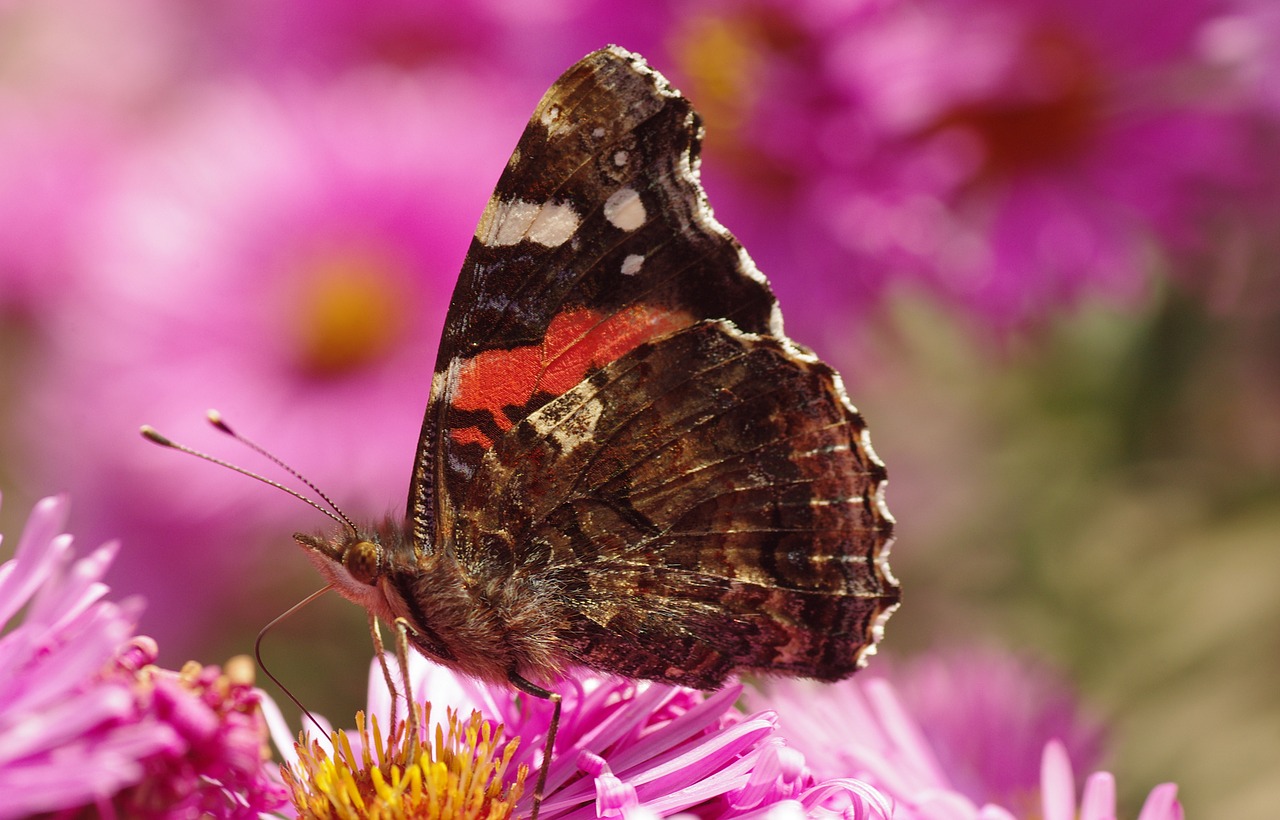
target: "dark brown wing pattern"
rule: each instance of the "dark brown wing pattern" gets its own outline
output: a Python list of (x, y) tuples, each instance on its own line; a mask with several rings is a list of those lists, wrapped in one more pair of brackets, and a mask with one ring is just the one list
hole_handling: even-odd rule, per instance
[[(410, 542), (418, 555), (447, 559), (476, 606), (497, 624), (491, 635), (541, 636), (513, 655), (533, 672), (578, 663), (634, 677), (712, 687), (737, 670), (761, 670), (826, 679), (839, 679), (854, 671), (899, 597), (886, 563), (894, 523), (883, 504), (885, 473), (835, 372), (784, 336), (774, 296), (748, 256), (712, 215), (696, 175), (701, 126), (689, 103), (636, 55), (611, 47), (584, 57), (551, 87), (534, 114), (477, 228), (446, 322), (409, 497)], [(520, 627), (497, 623), (519, 609)]]
[(701, 123), (688, 102), (639, 57), (615, 47), (593, 53), (571, 68), (548, 91), (531, 118), (476, 230), (448, 312), (411, 486), (408, 514), (420, 549), (448, 540), (464, 489), (487, 449), (517, 421), (579, 382), (589, 372), (643, 342), (704, 319), (730, 319), (741, 329), (762, 333), (781, 332), (775, 301), (764, 279), (732, 237), (712, 217), (696, 174)]
[(884, 469), (870, 449), (862, 419), (847, 402), (834, 371), (782, 339), (741, 333), (729, 323), (707, 321), (638, 347), (521, 421), (484, 457), (456, 535), (460, 558), (553, 592), (561, 602), (561, 640), (576, 662), (634, 677), (712, 688), (734, 671), (749, 668), (832, 680), (851, 674), (899, 597), (884, 562), (893, 524), (883, 505)]

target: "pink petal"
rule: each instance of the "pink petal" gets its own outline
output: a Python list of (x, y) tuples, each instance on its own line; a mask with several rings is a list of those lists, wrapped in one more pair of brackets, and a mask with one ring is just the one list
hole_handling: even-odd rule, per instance
[(1046, 744), (1042, 758), (1042, 804), (1044, 820), (1073, 820), (1076, 816), (1075, 789), (1070, 760), (1065, 748), (1059, 741), (1054, 740)]
[(1183, 820), (1183, 810), (1177, 799), (1177, 786), (1173, 783), (1166, 783), (1157, 786), (1150, 792), (1138, 816), (1138, 820)]
[(1116, 790), (1114, 777), (1109, 772), (1098, 772), (1088, 776), (1081, 801), (1079, 816), (1081, 820), (1114, 820), (1116, 812)]

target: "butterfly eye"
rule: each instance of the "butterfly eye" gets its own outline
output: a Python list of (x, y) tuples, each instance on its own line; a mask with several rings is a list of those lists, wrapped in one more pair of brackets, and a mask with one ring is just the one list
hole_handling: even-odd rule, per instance
[(365, 539), (348, 546), (343, 556), (343, 566), (353, 579), (372, 586), (379, 576), (380, 555), (378, 545)]

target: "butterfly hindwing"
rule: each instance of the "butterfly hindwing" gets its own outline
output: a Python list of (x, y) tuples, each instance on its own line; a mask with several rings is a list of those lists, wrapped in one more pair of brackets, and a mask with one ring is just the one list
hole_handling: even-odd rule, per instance
[(408, 511), (419, 546), (448, 538), (457, 504), (485, 452), (519, 420), (578, 382), (589, 372), (644, 342), (705, 319), (729, 319), (742, 330), (760, 333), (781, 332), (776, 303), (764, 279), (734, 239), (712, 217), (696, 175), (701, 124), (689, 103), (638, 56), (612, 46), (593, 53), (568, 70), (548, 91), (534, 113), (479, 223), (448, 311), (412, 482)]
[(630, 676), (712, 687), (736, 669), (762, 669), (833, 680), (853, 672), (898, 596), (883, 564), (893, 524), (882, 504), (884, 469), (867, 445), (862, 419), (847, 402), (834, 371), (784, 340), (743, 333), (727, 322), (707, 321), (643, 344), (522, 420), (484, 457), (455, 536), (463, 562), (502, 568), (520, 584), (555, 588), (561, 643), (572, 648), (576, 662)]

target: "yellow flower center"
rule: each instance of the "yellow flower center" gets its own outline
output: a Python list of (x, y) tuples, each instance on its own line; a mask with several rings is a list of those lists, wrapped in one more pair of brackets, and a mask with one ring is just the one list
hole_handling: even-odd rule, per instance
[[(521, 765), (512, 784), (505, 778), (519, 739), (503, 740), (503, 727), (490, 724), (476, 711), (464, 723), (450, 710), (447, 730), (438, 724), (433, 739), (425, 742), (408, 736), (402, 723), (387, 737), (380, 732), (376, 717), (367, 725), (363, 712), (356, 715), (361, 752), (355, 753), (345, 731), (333, 733), (333, 758), (315, 741), (308, 748), (301, 741), (295, 746), (300, 757), (295, 765), (282, 764), (281, 773), (299, 817), (340, 820), (423, 818), (451, 820), (503, 820), (510, 817), (523, 790), (527, 769)], [(422, 712), (422, 725), (429, 725), (429, 704)]]
[(358, 371), (383, 359), (399, 342), (408, 326), (406, 309), (409, 295), (395, 263), (384, 255), (365, 249), (345, 248), (320, 254), (303, 267), (306, 273), (292, 298), (291, 315), (295, 317), (294, 337), (297, 362), (304, 371), (320, 377), (332, 377)]
[(679, 68), (689, 84), (691, 97), (696, 100), (699, 111), (714, 125), (711, 136), (720, 131), (735, 131), (741, 127), (755, 100), (754, 76), (759, 67), (758, 57), (754, 47), (755, 33), (747, 18), (728, 18), (701, 16), (689, 20), (673, 36), (673, 51)]
[(677, 26), (669, 42), (680, 84), (706, 122), (707, 154), (734, 168), (756, 187), (781, 193), (791, 190), (796, 182), (794, 166), (780, 162), (755, 146), (747, 131), (760, 125), (752, 120), (771, 61), (796, 62), (811, 55), (807, 37), (786, 13), (766, 7), (744, 7), (725, 15), (697, 14)]

